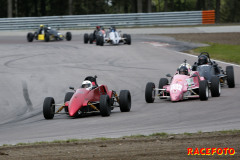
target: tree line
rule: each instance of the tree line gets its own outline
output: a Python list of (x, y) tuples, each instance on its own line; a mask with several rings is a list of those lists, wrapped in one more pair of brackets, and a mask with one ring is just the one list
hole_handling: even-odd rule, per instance
[(30, 17), (49, 16), (72, 15), (100, 14), (106, 14), (129, 13), (137, 13), (160, 12), (186, 11), (207, 10), (216, 10), (216, 22), (240, 22), (240, 10), (238, 9), (240, 6), (240, 0), (0, 0), (0, 18), (15, 17)]

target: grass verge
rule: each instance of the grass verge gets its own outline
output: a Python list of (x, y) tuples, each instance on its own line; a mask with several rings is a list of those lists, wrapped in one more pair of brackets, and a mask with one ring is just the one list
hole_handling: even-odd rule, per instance
[(104, 141), (119, 140), (138, 139), (138, 140), (142, 139), (155, 138), (157, 137), (171, 139), (175, 138), (190, 137), (208, 136), (225, 135), (232, 135), (232, 134), (236, 135), (240, 135), (240, 130), (221, 130), (223, 131), (205, 132), (199, 131), (195, 133), (191, 133), (185, 132), (181, 134), (170, 134), (163, 132), (159, 133), (155, 133), (148, 135), (138, 135), (126, 136), (118, 138), (107, 138), (103, 137), (91, 139), (77, 139), (59, 140), (55, 140), (51, 142), (44, 141), (40, 142), (30, 143), (19, 143), (15, 145), (5, 144), (1, 146), (0, 147), (0, 148), (4, 147), (19, 146), (28, 146), (46, 144), (53, 144), (72, 143), (78, 143), (82, 142), (87, 143), (87, 142)]
[(234, 63), (236, 64), (240, 64), (240, 45), (232, 45), (224, 44), (212, 43), (206, 42), (211, 46), (197, 48), (193, 50), (186, 52), (192, 54), (199, 55), (199, 53), (204, 52), (208, 52), (210, 54), (210, 58), (218, 60), (222, 60), (222, 61)]

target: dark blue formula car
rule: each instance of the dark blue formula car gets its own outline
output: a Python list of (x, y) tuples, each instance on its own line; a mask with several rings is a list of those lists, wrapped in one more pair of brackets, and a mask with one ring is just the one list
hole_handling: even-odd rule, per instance
[(210, 89), (211, 91), (212, 97), (219, 97), (221, 92), (221, 86), (225, 86), (224, 85), (226, 82), (229, 88), (233, 88), (235, 87), (234, 72), (233, 66), (226, 66), (226, 71), (223, 70), (222, 67), (218, 66), (218, 64), (210, 59), (209, 53), (205, 52), (202, 52), (198, 57), (198, 62), (195, 62), (191, 69), (194, 71), (198, 71), (200, 75), (201, 76), (205, 77), (206, 80), (208, 80)]

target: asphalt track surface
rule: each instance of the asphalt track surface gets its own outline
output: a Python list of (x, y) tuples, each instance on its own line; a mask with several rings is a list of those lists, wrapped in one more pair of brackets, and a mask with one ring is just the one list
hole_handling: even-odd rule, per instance
[[(151, 81), (158, 85), (158, 81), (168, 73), (173, 74), (185, 58), (192, 65), (198, 58), (178, 52), (202, 45), (175, 41), (174, 39), (167, 37), (152, 35), (132, 34), (132, 45), (120, 45), (116, 46), (106, 45), (102, 47), (88, 44), (83, 44), (83, 34), (77, 30), (73, 35), (73, 40), (69, 42), (65, 41), (55, 42), (43, 42), (35, 41), (29, 44), (26, 40), (26, 32), (1, 32), (0, 41), (0, 62), (1, 66), (0, 71), (1, 75), (0, 86), (1, 111), (0, 114), (0, 145), (5, 144), (14, 144), (22, 142), (50, 141), (77, 138), (84, 139), (100, 137), (117, 137), (141, 134), (150, 134), (158, 132), (177, 133), (234, 129), (240, 129), (240, 107), (239, 103), (240, 95), (240, 73), (239, 66), (234, 66), (236, 87), (231, 89), (226, 86), (222, 88), (222, 92), (220, 97), (214, 98), (210, 97), (208, 101), (190, 100), (175, 103), (165, 100), (156, 99), (154, 104), (146, 104), (144, 96), (146, 83)], [(110, 117), (103, 117), (96, 115), (73, 119), (65, 114), (56, 114), (53, 120), (45, 120), (42, 113), (42, 105), (45, 97), (49, 96), (54, 97), (57, 103), (63, 103), (65, 93), (69, 91), (68, 86), (79, 87), (84, 78), (90, 75), (98, 75), (97, 80), (98, 84), (107, 84), (108, 88), (118, 92), (123, 89), (130, 90), (132, 98), (132, 107), (131, 112), (125, 113), (121, 113), (118, 107), (114, 109)], [(228, 64), (219, 62), (219, 65), (225, 68)]]

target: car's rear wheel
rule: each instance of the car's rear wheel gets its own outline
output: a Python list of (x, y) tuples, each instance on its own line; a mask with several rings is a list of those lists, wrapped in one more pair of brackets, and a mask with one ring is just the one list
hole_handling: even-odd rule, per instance
[(94, 37), (92, 32), (89, 36), (89, 43), (92, 44), (94, 40)]
[(99, 45), (99, 37), (101, 36), (97, 35), (96, 38), (96, 45)]
[(209, 89), (207, 80), (203, 80), (199, 82), (199, 97), (201, 101), (208, 100), (209, 94)]
[(227, 66), (226, 69), (227, 79), (227, 83), (229, 88), (234, 88), (235, 87), (234, 72), (233, 66)]
[(127, 34), (123, 34), (123, 38), (125, 39), (124, 42), (124, 44), (127, 44)]
[(152, 82), (148, 82), (145, 89), (145, 99), (147, 103), (153, 103), (155, 99), (155, 84)]
[(119, 99), (120, 111), (123, 112), (129, 112), (131, 109), (131, 95), (129, 91), (127, 90), (121, 90), (120, 92)]
[(102, 46), (104, 45), (104, 37), (103, 36), (99, 36), (99, 45)]
[(45, 33), (45, 42), (49, 42), (50, 38), (50, 37), (49, 33)]
[(51, 97), (46, 97), (43, 104), (43, 114), (45, 119), (53, 119), (55, 112), (55, 102), (53, 98)]
[(87, 33), (85, 33), (84, 36), (84, 43), (87, 44), (89, 39), (89, 37)]
[(38, 39), (38, 33), (36, 32), (34, 32), (34, 37), (37, 41)]
[(100, 98), (100, 113), (103, 117), (110, 116), (111, 112), (111, 103), (110, 99), (108, 95), (101, 95)]
[[(64, 103), (71, 100), (72, 96), (73, 96), (74, 92), (67, 92), (64, 99)], [(67, 114), (68, 112), (68, 107), (65, 107), (64, 109)]]
[(33, 33), (29, 32), (27, 35), (27, 40), (28, 42), (32, 42), (34, 38), (34, 37)]
[(210, 87), (212, 97), (219, 97), (221, 93), (221, 86), (219, 77), (215, 76), (214, 75), (211, 79), (211, 89)]
[(66, 39), (67, 41), (71, 41), (72, 37), (72, 36), (71, 32), (67, 32), (66, 35)]

